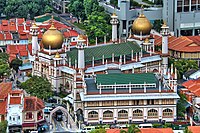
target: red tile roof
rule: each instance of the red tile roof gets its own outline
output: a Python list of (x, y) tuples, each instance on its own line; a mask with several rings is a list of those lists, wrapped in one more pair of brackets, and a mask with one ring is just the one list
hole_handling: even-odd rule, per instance
[(32, 55), (32, 44), (28, 44), (28, 49), (30, 54)]
[(182, 86), (184, 86), (186, 88), (196, 96), (200, 96), (200, 79), (196, 80), (190, 80), (183, 83)]
[(173, 133), (173, 130), (170, 128), (142, 128), (140, 129), (141, 133)]
[(1, 102), (0, 103), (0, 115), (5, 115), (6, 113), (6, 108), (7, 102), (5, 101)]
[(13, 90), (9, 93), (12, 94), (19, 94), (23, 93), (23, 90), (15, 89), (17, 90)]
[(43, 109), (45, 107), (43, 101), (40, 99), (36, 97), (25, 97), (24, 100), (24, 111), (34, 111)]
[(7, 32), (6, 34), (5, 32), (5, 40), (12, 40), (13, 38), (12, 39), (12, 34)]
[(9, 102), (10, 105), (17, 104), (21, 104), (21, 97), (10, 97), (10, 104)]
[[(170, 51), (171, 50), (183, 52), (200, 52), (200, 36), (183, 36), (176, 38), (178, 37), (171, 36), (168, 39), (168, 43)], [(162, 42), (162, 37), (158, 36), (154, 36), (155, 38), (155, 45), (161, 46)]]
[(16, 18), (17, 20), (18, 25), (19, 25), (23, 24), (25, 20), (23, 19), (25, 18)]
[(199, 133), (200, 131), (200, 126), (188, 126), (188, 129), (193, 133)]
[(24, 25), (18, 25), (18, 32), (20, 33), (24, 31)]
[(0, 40), (4, 40), (4, 34), (0, 33)]
[(74, 30), (69, 30), (69, 33), (70, 37), (77, 37), (78, 36), (78, 32)]
[(2, 82), (1, 84), (0, 82), (0, 99), (4, 99), (8, 94), (9, 93), (12, 91), (12, 83), (10, 82), (5, 82), (7, 83)]
[(16, 55), (14, 54), (9, 54), (9, 62), (10, 62), (14, 59), (16, 59)]
[(17, 47), (17, 45), (7, 45), (7, 53), (10, 54), (15, 54), (15, 55), (19, 53), (19, 51)]
[(21, 51), (19, 52), (20, 56), (28, 56), (28, 51)]
[(108, 129), (107, 128), (106, 133), (120, 133), (121, 129)]

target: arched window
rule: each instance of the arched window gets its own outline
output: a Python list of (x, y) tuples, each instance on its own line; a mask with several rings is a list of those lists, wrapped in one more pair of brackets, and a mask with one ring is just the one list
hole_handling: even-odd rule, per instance
[(173, 111), (172, 110), (167, 108), (168, 109), (164, 109), (163, 112), (163, 116), (166, 117), (172, 117), (173, 115)]
[(142, 117), (143, 115), (143, 111), (138, 109), (137, 109), (133, 111), (133, 117)]
[(37, 120), (41, 120), (43, 117), (43, 113), (41, 109), (37, 114)]
[(33, 115), (32, 112), (27, 112), (25, 117), (27, 118), (25, 119), (33, 119)]
[(122, 110), (118, 112), (118, 118), (128, 118), (128, 112), (126, 110)]
[(157, 117), (158, 115), (158, 111), (154, 109), (152, 109), (148, 111), (148, 117)]
[(94, 111), (92, 111), (88, 113), (88, 119), (97, 119), (98, 117), (98, 112)]
[(103, 118), (113, 118), (113, 112), (108, 110), (103, 113)]

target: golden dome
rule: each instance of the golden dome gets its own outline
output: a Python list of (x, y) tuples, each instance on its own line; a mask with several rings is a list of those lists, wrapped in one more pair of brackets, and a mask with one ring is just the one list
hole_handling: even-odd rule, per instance
[(55, 56), (55, 58), (61, 58), (60, 54), (57, 52)]
[(61, 49), (62, 47), (63, 42), (64, 38), (62, 33), (55, 28), (53, 22), (52, 23), (52, 24), (50, 28), (43, 34), (42, 38), (42, 42), (45, 49), (49, 49), (49, 45), (51, 48), (52, 49)]
[(147, 37), (144, 41), (144, 43), (149, 43), (149, 39)]
[(142, 35), (140, 34), (145, 35), (150, 35), (150, 33), (152, 26), (150, 22), (142, 12), (137, 19), (135, 19), (134, 23), (133, 21), (132, 27), (133, 33), (137, 35)]

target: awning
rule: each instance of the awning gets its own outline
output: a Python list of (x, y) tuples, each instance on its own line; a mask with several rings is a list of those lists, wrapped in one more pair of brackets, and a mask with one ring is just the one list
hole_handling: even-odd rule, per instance
[(36, 123), (24, 123), (23, 122), (22, 127), (35, 127), (36, 125)]
[(74, 102), (72, 95), (73, 94), (69, 94), (69, 95), (63, 98), (64, 100), (69, 101), (72, 105)]

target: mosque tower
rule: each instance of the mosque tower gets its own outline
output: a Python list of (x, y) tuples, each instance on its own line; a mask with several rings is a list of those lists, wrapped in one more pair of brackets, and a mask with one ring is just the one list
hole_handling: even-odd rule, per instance
[(161, 29), (162, 41), (162, 66), (163, 74), (166, 74), (167, 73), (168, 63), (168, 42), (169, 28), (166, 23), (167, 22), (164, 22), (161, 28), (162, 30)]
[(38, 31), (39, 27), (36, 25), (35, 20), (30, 28), (30, 33), (32, 36), (32, 55), (36, 55), (38, 53), (36, 52), (40, 50), (40, 47), (38, 43), (38, 36), (39, 32)]
[(83, 70), (85, 67), (85, 63), (84, 50), (85, 46), (84, 42), (87, 40), (83, 39), (83, 36), (81, 35), (79, 35), (77, 41), (77, 46), (76, 46), (78, 50), (78, 69), (79, 69)]
[(112, 41), (113, 43), (117, 42), (117, 26), (119, 22), (118, 19), (118, 15), (117, 17), (116, 13), (112, 13), (114, 14), (111, 16), (112, 20), (111, 18), (110, 22), (112, 25)]

